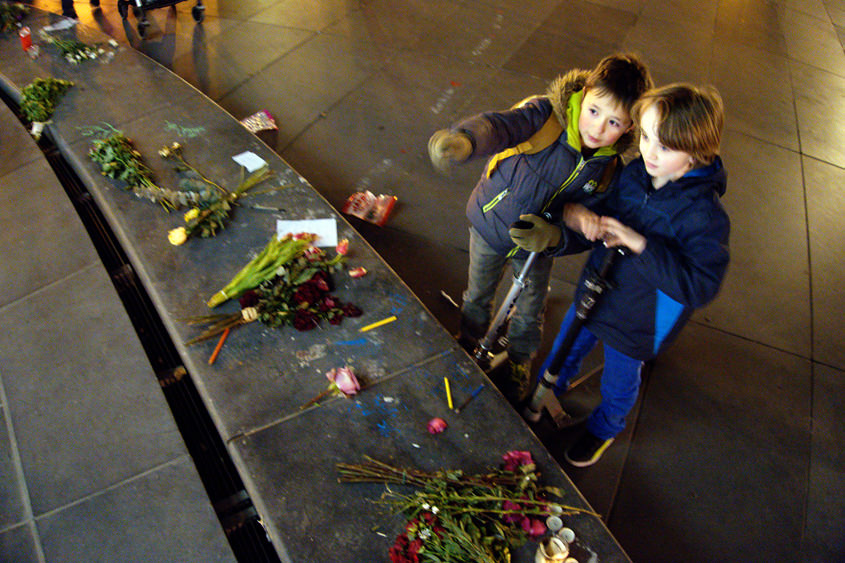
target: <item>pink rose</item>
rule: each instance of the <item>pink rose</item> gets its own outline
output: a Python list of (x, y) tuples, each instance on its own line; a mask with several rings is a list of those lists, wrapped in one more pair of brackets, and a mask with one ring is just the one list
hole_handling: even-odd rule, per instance
[(337, 254), (344, 256), (348, 253), (349, 245), (349, 239), (344, 238), (337, 244), (336, 249)]
[(342, 368), (334, 368), (326, 373), (326, 377), (345, 395), (348, 396), (355, 395), (360, 389), (360, 385), (354, 373), (353, 368), (346, 366)]
[(430, 434), (438, 434), (444, 431), (448, 426), (445, 420), (439, 417), (435, 417), (430, 420), (427, 426), (427, 429)]
[(504, 469), (507, 471), (514, 471), (521, 466), (534, 464), (530, 451), (509, 451), (503, 456), (504, 464)]
[(546, 530), (544, 523), (536, 519), (524, 518), (521, 523), (523, 529), (532, 539), (536, 539), (545, 534)]

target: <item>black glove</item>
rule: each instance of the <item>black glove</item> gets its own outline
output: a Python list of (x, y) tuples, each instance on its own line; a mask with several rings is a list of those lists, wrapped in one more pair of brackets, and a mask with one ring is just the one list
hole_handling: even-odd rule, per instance
[(554, 247), (558, 245), (562, 235), (560, 227), (550, 223), (538, 216), (531, 214), (526, 214), (519, 217), (520, 220), (531, 224), (532, 226), (528, 228), (522, 228), (522, 225), (512, 225), (509, 231), (511, 238), (515, 244), (521, 248), (531, 252), (541, 252), (550, 247)]

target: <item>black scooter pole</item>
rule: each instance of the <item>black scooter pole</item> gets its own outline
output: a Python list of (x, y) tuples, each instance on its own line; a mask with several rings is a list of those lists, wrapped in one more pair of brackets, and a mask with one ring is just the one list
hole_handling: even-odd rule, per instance
[(542, 402), (548, 390), (553, 388), (558, 379), (560, 370), (580, 330), (587, 319), (590, 312), (600, 297), (610, 286), (607, 277), (617, 257), (627, 253), (627, 249), (620, 247), (615, 247), (606, 253), (598, 271), (593, 271), (584, 281), (585, 290), (576, 306), (575, 318), (568, 328), (558, 349), (538, 384), (527, 407), (523, 410), (523, 417), (530, 422), (535, 423), (540, 420), (542, 412)]

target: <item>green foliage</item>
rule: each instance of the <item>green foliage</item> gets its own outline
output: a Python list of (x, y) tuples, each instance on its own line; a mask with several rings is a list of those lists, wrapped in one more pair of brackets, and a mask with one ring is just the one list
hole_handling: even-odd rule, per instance
[(68, 80), (49, 78), (45, 79), (37, 78), (22, 89), (20, 109), (24, 117), (31, 122), (47, 122), (53, 114), (57, 104), (67, 91), (74, 83)]
[(0, 31), (5, 33), (17, 30), (17, 26), (30, 11), (30, 6), (16, 2), (0, 2)]
[(374, 482), (416, 487), (412, 493), (403, 493), (388, 487), (380, 500), (393, 511), (406, 514), (407, 522), (404, 532), (399, 535), (389, 551), (392, 563), (407, 563), (415, 561), (430, 563), (460, 562), (509, 563), (511, 549), (520, 546), (530, 537), (537, 537), (545, 532), (544, 520), (548, 515), (583, 512), (593, 514), (586, 510), (557, 503), (546, 499), (545, 494), (557, 489), (538, 486), (539, 476), (529, 452), (514, 452), (505, 453), (503, 467), (478, 475), (467, 475), (459, 470), (444, 470), (431, 472), (395, 467), (368, 457), (363, 464), (337, 464), (341, 483)]

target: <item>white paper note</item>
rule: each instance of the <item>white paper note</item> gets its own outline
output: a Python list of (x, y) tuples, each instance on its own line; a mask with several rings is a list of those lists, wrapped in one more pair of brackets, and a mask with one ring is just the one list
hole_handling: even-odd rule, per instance
[(248, 172), (251, 173), (257, 171), (268, 164), (260, 157), (250, 151), (246, 151), (232, 157), (235, 162), (245, 167)]
[(277, 233), (280, 238), (288, 234), (309, 233), (317, 234), (318, 238), (313, 242), (314, 246), (321, 247), (333, 247), (337, 245), (337, 227), (335, 218), (327, 218), (323, 219), (297, 220), (277, 220)]

